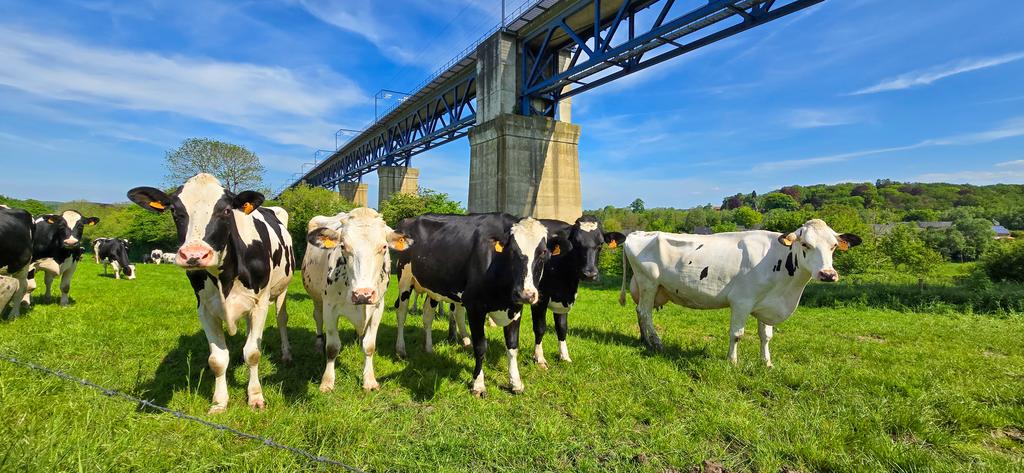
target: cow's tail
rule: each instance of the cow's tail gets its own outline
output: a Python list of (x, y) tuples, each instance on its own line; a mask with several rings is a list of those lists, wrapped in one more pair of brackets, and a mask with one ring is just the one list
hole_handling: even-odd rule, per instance
[(627, 252), (624, 247), (622, 250), (622, 263), (623, 269), (622, 280), (619, 297), (619, 302), (620, 306), (626, 306), (626, 294), (632, 275), (632, 268), (627, 257)]

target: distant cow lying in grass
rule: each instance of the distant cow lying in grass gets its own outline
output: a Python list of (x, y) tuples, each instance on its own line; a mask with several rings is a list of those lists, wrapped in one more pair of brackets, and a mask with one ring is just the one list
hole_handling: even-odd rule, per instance
[(151, 187), (137, 187), (128, 192), (128, 198), (144, 209), (156, 212), (171, 211), (181, 245), (175, 256), (175, 264), (184, 269), (198, 301), (198, 314), (210, 346), (209, 366), (215, 377), (212, 413), (225, 411), (228, 400), (226, 372), (230, 360), (223, 327), (226, 323), (229, 335), (236, 334), (238, 320), (248, 315), (248, 334), (243, 350), (244, 359), (249, 369), (248, 398), (249, 406), (261, 409), (266, 406), (258, 374), (262, 337), (269, 306), (272, 302), (276, 305), (278, 326), (281, 334), (281, 361), (290, 361), (291, 357), (287, 334), (287, 315), (285, 306), (288, 286), (294, 269), (294, 259), (291, 239), (287, 229), (288, 215), (282, 208), (260, 208), (265, 196), (257, 192), (247, 191), (236, 194), (223, 188), (214, 175), (198, 174), (170, 194)]
[(709, 235), (676, 234), (660, 232), (639, 232), (628, 235), (624, 245), (623, 260), (623, 277), (619, 303), (625, 306), (625, 295), (628, 286), (635, 304), (642, 341), (660, 350), (662, 346), (653, 324), (652, 311), (670, 301), (688, 308), (699, 309), (731, 308), (730, 341), (728, 358), (734, 365), (737, 361), (737, 341), (741, 338), (748, 315), (753, 315), (758, 321), (762, 357), (767, 366), (772, 366), (768, 345), (775, 325), (785, 321), (795, 311), (807, 283), (812, 277), (825, 282), (837, 281), (839, 276), (831, 263), (834, 249), (846, 250), (861, 243), (859, 236), (848, 234), (837, 234), (823, 220), (813, 219), (795, 231), (786, 235), (765, 231), (734, 232)]

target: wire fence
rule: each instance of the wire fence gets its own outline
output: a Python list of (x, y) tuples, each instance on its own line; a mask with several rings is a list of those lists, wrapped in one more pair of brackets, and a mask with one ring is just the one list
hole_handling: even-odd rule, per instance
[(266, 446), (287, 451), (312, 462), (328, 465), (355, 473), (363, 473), (363, 470), (330, 458), (314, 454), (304, 450), (282, 444), (270, 438), (241, 431), (226, 425), (213, 422), (187, 414), (183, 412), (158, 405), (150, 401), (139, 398), (114, 389), (106, 388), (87, 380), (66, 373), (60, 370), (53, 369), (30, 362), (20, 360), (5, 354), (0, 354), (0, 359), (14, 365), (21, 366), (93, 389), (108, 397), (126, 400), (147, 408), (169, 414), (179, 419), (194, 422), (212, 429), (230, 433), (236, 436), (261, 443)]

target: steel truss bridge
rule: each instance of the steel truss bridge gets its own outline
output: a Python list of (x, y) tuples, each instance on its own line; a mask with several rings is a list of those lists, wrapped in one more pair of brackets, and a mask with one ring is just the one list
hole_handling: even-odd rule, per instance
[(480, 42), (499, 30), (515, 35), (518, 41), (519, 97), (518, 114), (553, 117), (559, 100), (581, 93), (816, 4), (824, 0), (568, 0), (542, 0), (511, 13), (509, 21), (487, 33), (419, 86), (412, 94), (387, 111), (363, 131), (346, 142), (294, 183), (332, 188), (343, 182), (359, 182), (363, 176), (383, 166), (407, 166), (413, 156), (467, 135), (476, 122), (476, 48)]

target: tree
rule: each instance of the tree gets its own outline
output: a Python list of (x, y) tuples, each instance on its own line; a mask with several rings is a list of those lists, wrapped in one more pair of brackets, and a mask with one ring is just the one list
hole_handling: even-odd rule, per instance
[(330, 216), (353, 209), (355, 205), (341, 197), (339, 193), (320, 187), (313, 187), (303, 184), (283, 191), (276, 201), (265, 203), (264, 206), (275, 205), (285, 208), (289, 215), (288, 230), (292, 237), (293, 246), (297, 260), (301, 261), (305, 253), (307, 224), (316, 215)]
[(466, 212), (458, 202), (451, 200), (447, 194), (438, 192), (428, 189), (421, 189), (418, 194), (396, 193), (380, 205), (380, 213), (389, 226), (394, 227), (404, 218), (430, 213), (451, 214), (462, 214)]
[(759, 212), (747, 206), (743, 206), (738, 208), (733, 212), (732, 217), (733, 222), (738, 226), (747, 228), (748, 229), (752, 228), (761, 222), (763, 217)]
[(773, 192), (764, 195), (761, 199), (761, 203), (760, 208), (765, 211), (769, 211), (773, 209), (794, 210), (799, 207), (798, 203), (789, 195), (778, 192)]
[(765, 230), (786, 233), (792, 232), (801, 226), (808, 220), (808, 216), (802, 211), (786, 211), (779, 208), (766, 212), (760, 226)]
[(643, 213), (645, 210), (645, 204), (643, 200), (637, 197), (628, 207), (635, 213)]
[(882, 240), (879, 246), (881, 252), (887, 256), (896, 269), (904, 269), (922, 277), (934, 271), (942, 262), (942, 256), (936, 251), (926, 246), (919, 236), (917, 230), (910, 225), (902, 224), (895, 226)]
[(204, 138), (188, 138), (178, 148), (167, 152), (165, 157), (167, 170), (166, 179), (169, 185), (178, 185), (198, 173), (208, 173), (217, 177), (225, 188), (233, 192), (238, 192), (259, 188), (262, 184), (264, 169), (256, 154), (242, 146)]
[(960, 232), (966, 240), (967, 245), (963, 254), (964, 259), (970, 261), (978, 259), (993, 242), (995, 235), (990, 221), (982, 218), (966, 218), (954, 222), (954, 228)]

